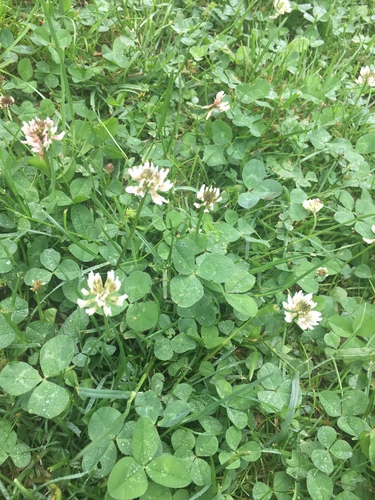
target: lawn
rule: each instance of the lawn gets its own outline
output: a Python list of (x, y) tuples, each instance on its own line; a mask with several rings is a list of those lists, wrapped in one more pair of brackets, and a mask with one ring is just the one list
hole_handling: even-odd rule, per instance
[(372, 500), (375, 495), (375, 424), (374, 401), (375, 321), (375, 113), (375, 3), (363, 0), (314, 0), (310, 2), (279, 0), (164, 0), (21, 1), (4, 0), (0, 6), (0, 406), (0, 496), (6, 500), (243, 500)]

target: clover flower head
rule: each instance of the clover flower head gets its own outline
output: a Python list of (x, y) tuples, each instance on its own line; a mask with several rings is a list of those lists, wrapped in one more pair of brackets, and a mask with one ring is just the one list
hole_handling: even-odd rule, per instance
[(305, 200), (302, 204), (303, 208), (313, 213), (316, 213), (323, 208), (324, 204), (319, 200), (321, 199), (315, 198), (317, 199)]
[(366, 83), (371, 87), (375, 87), (375, 70), (371, 70), (367, 65), (366, 67), (362, 67), (360, 70), (360, 74), (356, 80), (355, 79), (355, 83), (359, 84), (363, 84)]
[(216, 109), (220, 112), (224, 112), (229, 110), (231, 105), (227, 102), (222, 100), (224, 99), (225, 93), (224, 91), (221, 91), (217, 93), (213, 103), (209, 105), (203, 106), (203, 109), (210, 109), (206, 117), (206, 121), (210, 117), (215, 109)]
[(324, 277), (328, 276), (328, 271), (327, 267), (320, 267), (316, 269), (316, 276), (319, 278), (326, 278)]
[(202, 203), (194, 203), (195, 208), (205, 207), (204, 212), (208, 212), (214, 209), (214, 204), (222, 200), (222, 197), (220, 196), (220, 192), (219, 188), (206, 187), (204, 183), (198, 192), (197, 195), (198, 200), (202, 201)]
[[(363, 242), (364, 240), (367, 244), (371, 244), (375, 242), (375, 238), (372, 239), (363, 237)], [(371, 229), (374, 234), (375, 234), (375, 225), (372, 225)]]
[(9, 96), (1, 96), (0, 99), (0, 108), (4, 109), (5, 108), (7, 109), (11, 107), (14, 103), (15, 102), (13, 97)]
[(275, 19), (279, 17), (280, 15), (284, 15), (286, 13), (290, 13), (292, 10), (289, 0), (274, 0), (274, 1), (273, 5), (276, 11), (276, 14), (270, 16), (270, 19)]
[(86, 308), (86, 314), (91, 315), (95, 313), (101, 307), (105, 316), (111, 316), (112, 314), (111, 306), (122, 306), (127, 296), (126, 294), (122, 295), (116, 295), (121, 286), (120, 280), (114, 276), (114, 270), (107, 272), (107, 278), (103, 287), (102, 279), (99, 273), (94, 274), (91, 270), (89, 274), (87, 283), (89, 290), (82, 288), (81, 293), (85, 296), (90, 298), (86, 299), (78, 299), (77, 303), (80, 308)]
[(295, 319), (302, 330), (313, 330), (314, 326), (318, 325), (322, 318), (321, 313), (317, 311), (313, 311), (313, 308), (318, 304), (312, 300), (312, 293), (304, 295), (302, 291), (298, 291), (292, 298), (289, 293), (287, 301), (282, 303), (285, 311), (285, 322), (291, 323)]
[(62, 132), (56, 136), (57, 127), (49, 117), (44, 120), (37, 118), (27, 122), (23, 122), (23, 126), (21, 129), (25, 136), (26, 140), (21, 142), (30, 146), (31, 146), (31, 150), (40, 154), (43, 155), (44, 150), (48, 149), (53, 140), (62, 140), (66, 132)]
[(169, 202), (156, 191), (167, 192), (173, 187), (173, 183), (168, 180), (165, 180), (170, 170), (162, 168), (160, 170), (151, 163), (147, 161), (138, 167), (129, 168), (128, 172), (132, 179), (138, 182), (138, 186), (130, 186), (126, 188), (126, 192), (133, 194), (137, 196), (144, 197), (148, 191), (151, 196), (152, 200), (155, 204), (160, 205)]

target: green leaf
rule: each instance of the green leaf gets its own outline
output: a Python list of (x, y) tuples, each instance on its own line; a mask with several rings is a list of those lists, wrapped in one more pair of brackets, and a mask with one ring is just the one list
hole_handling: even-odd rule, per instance
[(154, 425), (158, 418), (161, 413), (161, 403), (156, 393), (150, 390), (145, 392), (138, 392), (135, 401), (135, 409), (136, 413), (142, 417), (147, 417)]
[(225, 294), (225, 299), (235, 310), (248, 317), (252, 317), (256, 316), (258, 309), (257, 305), (254, 299), (246, 295), (238, 294), (229, 294)]
[(28, 402), (28, 409), (30, 412), (45, 418), (54, 418), (65, 410), (69, 402), (69, 396), (67, 390), (49, 381), (43, 381), (40, 385), (36, 387), (32, 393)]
[(257, 195), (251, 192), (252, 193), (241, 193), (238, 199), (238, 203), (242, 208), (249, 209), (256, 205), (260, 199), (261, 198)]
[(266, 363), (259, 369), (257, 379), (262, 385), (265, 389), (274, 390), (279, 387), (283, 380), (283, 376), (281, 371), (278, 367), (271, 363)]
[(52, 273), (44, 269), (38, 268), (32, 268), (27, 271), (24, 278), (25, 284), (29, 286), (29, 287), (33, 287), (36, 282), (40, 282), (41, 286), (42, 285), (48, 284), (52, 277)]
[(237, 452), (245, 462), (254, 462), (258, 460), (261, 456), (261, 449), (260, 445), (256, 442), (252, 441), (249, 441), (243, 445), (238, 448)]
[(191, 483), (191, 475), (183, 460), (168, 454), (163, 454), (155, 459), (147, 465), (146, 470), (147, 474), (154, 482), (170, 488), (183, 488), (187, 486)]
[(347, 392), (342, 400), (342, 414), (347, 416), (350, 415), (358, 415), (365, 414), (369, 403), (369, 397), (362, 392), (358, 390), (352, 390)]
[(176, 303), (181, 307), (188, 308), (194, 305), (202, 298), (204, 294), (204, 290), (202, 285), (199, 279), (193, 275), (188, 276), (179, 276), (173, 277), (170, 283), (171, 296), (172, 300)]
[(225, 436), (226, 442), (230, 449), (234, 451), (236, 450), (240, 442), (242, 437), (242, 433), (239, 429), (234, 426), (230, 426), (226, 431)]
[(24, 81), (28, 81), (32, 78), (33, 74), (33, 71), (31, 63), (29, 59), (27, 58), (23, 58), (18, 62), (17, 69), (17, 70), (20, 76)]
[(361, 137), (358, 140), (356, 144), (356, 152), (362, 154), (367, 154), (375, 152), (375, 135), (373, 134), (366, 134)]
[(264, 178), (266, 174), (265, 168), (263, 164), (260, 160), (253, 159), (245, 164), (242, 172), (242, 176), (245, 186), (249, 189), (253, 189), (261, 183)]
[(158, 433), (151, 420), (146, 417), (140, 417), (136, 423), (134, 429), (132, 444), (133, 457), (138, 463), (145, 464), (149, 462), (155, 455), (160, 444), (160, 439)]
[(0, 311), (0, 349), (2, 349), (10, 345), (14, 340), (16, 338), (17, 328), (15, 325), (12, 325), (12, 322), (7, 319)]
[(129, 302), (135, 302), (141, 299), (150, 292), (152, 283), (151, 276), (147, 273), (139, 271), (135, 271), (129, 276), (124, 279), (124, 288), (128, 297)]
[(159, 313), (158, 308), (156, 303), (152, 301), (146, 301), (146, 302), (130, 304), (127, 311), (126, 316), (126, 320), (129, 327), (134, 330), (140, 332), (144, 331), (149, 330), (155, 327), (158, 321), (159, 317)]
[(332, 473), (334, 469), (334, 467), (330, 453), (326, 450), (316, 449), (312, 451), (311, 456), (312, 461), (316, 468), (321, 471), (328, 475)]
[(0, 385), (4, 391), (14, 396), (18, 396), (27, 392), (34, 388), (42, 379), (38, 372), (27, 363), (14, 361), (7, 364), (3, 369), (0, 375)]
[(186, 402), (180, 401), (173, 401), (172, 403), (168, 404), (164, 411), (162, 419), (158, 422), (158, 426), (163, 427), (168, 427), (166, 428), (172, 427), (178, 423), (182, 420), (191, 412), (191, 408)]
[(60, 280), (65, 281), (73, 280), (81, 276), (82, 272), (78, 264), (73, 260), (69, 259), (65, 259), (59, 265), (55, 271), (55, 274)]
[(68, 246), (69, 250), (79, 261), (86, 262), (90, 262), (96, 258), (98, 254), (98, 244), (93, 242), (94, 243), (89, 243), (85, 240), (81, 240), (80, 245), (74, 243)]
[(196, 245), (192, 242), (185, 240), (177, 241), (172, 250), (172, 258), (176, 271), (183, 275), (189, 275), (196, 270), (195, 257)]
[(251, 103), (255, 100), (266, 97), (269, 93), (271, 89), (270, 84), (265, 80), (259, 78), (251, 85), (246, 83), (240, 84), (236, 86), (236, 94), (238, 98), (243, 104), (247, 104)]
[(54, 271), (60, 263), (61, 257), (60, 253), (53, 249), (45, 249), (40, 256), (40, 261), (42, 265), (50, 271)]
[(135, 461), (133, 457), (124, 457), (117, 462), (110, 474), (108, 480), (108, 493), (116, 500), (131, 500), (137, 498), (146, 492), (148, 485), (147, 478), (142, 466)]
[(209, 457), (215, 455), (218, 449), (218, 439), (214, 435), (206, 434), (201, 434), (196, 437), (195, 452), (196, 456), (207, 456)]
[(253, 488), (252, 495), (254, 500), (270, 500), (272, 497), (273, 493), (271, 488), (267, 485), (261, 482), (256, 482)]
[(331, 454), (337, 458), (342, 460), (346, 460), (352, 457), (353, 456), (353, 452), (351, 447), (349, 443), (343, 440), (339, 440), (334, 443), (330, 449)]
[(337, 417), (341, 416), (341, 404), (340, 399), (338, 395), (328, 390), (324, 390), (319, 393), (319, 398), (322, 405), (327, 414), (332, 417)]
[(72, 339), (64, 335), (58, 335), (45, 343), (42, 348), (40, 354), (40, 364), (45, 377), (50, 377), (59, 373), (68, 367), (74, 355), (74, 343)]
[(29, 313), (28, 303), (23, 299), (17, 296), (15, 297), (9, 297), (4, 300), (0, 304), (0, 311), (4, 314), (10, 314), (11, 320), (15, 323), (19, 323), (27, 317)]
[[(77, 178), (72, 181), (70, 185), (70, 193), (73, 203), (80, 203), (89, 199), (91, 194), (92, 187), (92, 183), (91, 179), (87, 178)], [(74, 219), (72, 215), (72, 221), (74, 225)], [(80, 207), (84, 208), (88, 211), (87, 207)], [(86, 230), (90, 228), (90, 226), (85, 228)], [(80, 234), (85, 234), (84, 232)]]
[(197, 258), (198, 267), (197, 272), (198, 276), (208, 281), (211, 281), (215, 283), (221, 283), (229, 280), (232, 276), (235, 270), (235, 266), (232, 260), (228, 257), (224, 255), (216, 253), (211, 254), (205, 254)]
[(198, 486), (205, 486), (211, 482), (211, 468), (209, 464), (204, 460), (200, 458), (196, 458), (193, 463), (190, 470), (191, 474), (192, 481)]
[(90, 449), (86, 452), (84, 452), (82, 463), (82, 468), (84, 472), (90, 472), (93, 477), (100, 478), (107, 476), (116, 464), (117, 452), (115, 444), (111, 441), (106, 440), (95, 445), (91, 445)]
[(225, 283), (225, 291), (228, 293), (235, 293), (233, 294), (243, 293), (249, 291), (254, 285), (256, 280), (254, 276), (245, 271), (241, 269), (236, 269), (234, 273), (230, 279)]
[(31, 454), (30, 447), (26, 444), (19, 440), (15, 445), (10, 451), (10, 456), (15, 466), (19, 468), (25, 468), (30, 462), (31, 458)]
[(316, 469), (313, 469), (308, 472), (307, 477), (307, 487), (310, 497), (314, 500), (329, 500), (332, 498), (333, 490), (333, 484), (332, 479), (322, 472)]
[[(171, 490), (168, 488), (158, 484), (149, 481), (148, 488), (145, 494), (140, 497), (140, 500), (153, 500), (157, 499), (164, 500), (172, 500), (172, 494)], [(175, 500), (177, 500), (174, 495), (173, 498)], [(182, 490), (177, 490), (180, 491), (184, 491)], [(188, 498), (185, 499), (188, 500)]]
[(355, 416), (345, 416), (339, 418), (337, 422), (339, 428), (348, 434), (357, 438), (359, 438), (360, 434), (365, 431), (369, 431), (371, 430), (369, 426), (365, 420)]
[(219, 120), (215, 120), (212, 125), (213, 143), (222, 146), (227, 146), (232, 140), (232, 129), (228, 124), (223, 121)]
[(123, 425), (123, 419), (120, 412), (116, 409), (111, 407), (106, 406), (100, 408), (92, 414), (88, 427), (88, 435), (92, 441), (98, 440), (104, 436), (108, 440), (115, 438), (120, 431)]
[(227, 161), (225, 157), (224, 152), (222, 147), (217, 145), (209, 145), (204, 148), (203, 162), (207, 164), (208, 166), (212, 167), (216, 167), (222, 165), (226, 165)]
[(318, 439), (321, 444), (326, 448), (328, 449), (332, 446), (336, 439), (337, 435), (337, 433), (335, 429), (329, 426), (323, 426), (318, 429)]

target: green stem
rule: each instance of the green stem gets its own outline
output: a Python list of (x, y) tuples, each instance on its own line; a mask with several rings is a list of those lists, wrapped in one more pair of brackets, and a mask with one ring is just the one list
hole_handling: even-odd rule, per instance
[(141, 211), (143, 207), (147, 193), (147, 191), (144, 196), (141, 200), (138, 207), (133, 223), (132, 227), (128, 235), (117, 262), (115, 268), (117, 269), (119, 266), (126, 252), (129, 243), (131, 239), (134, 235)]

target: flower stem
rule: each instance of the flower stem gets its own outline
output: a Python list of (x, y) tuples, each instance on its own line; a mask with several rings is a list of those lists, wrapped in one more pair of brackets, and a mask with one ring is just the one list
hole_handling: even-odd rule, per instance
[(146, 193), (144, 197), (141, 200), (138, 207), (132, 226), (130, 231), (127, 237), (124, 245), (121, 252), (116, 264), (115, 268), (117, 269), (119, 267), (122, 260), (126, 252), (129, 243), (134, 234), (140, 215), (142, 209), (145, 201)]

